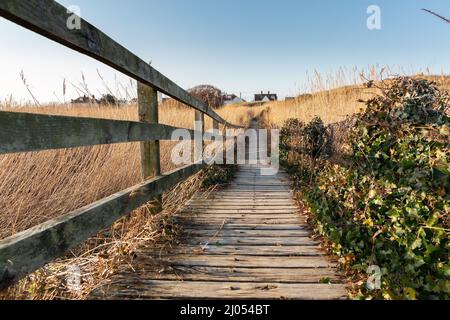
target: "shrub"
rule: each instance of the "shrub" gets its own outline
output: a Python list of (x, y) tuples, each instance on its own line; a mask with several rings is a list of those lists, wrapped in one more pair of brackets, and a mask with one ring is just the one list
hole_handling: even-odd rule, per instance
[(213, 86), (209, 85), (200, 85), (195, 87), (188, 90), (189, 93), (205, 103), (209, 106), (215, 108), (217, 108), (223, 105), (223, 98), (221, 90)]
[[(344, 267), (361, 275), (366, 273), (369, 266), (376, 265), (382, 269), (382, 290), (370, 291), (361, 286), (360, 293), (364, 296), (374, 296), (379, 298), (414, 299), (426, 299), (449, 298), (450, 292), (449, 236), (450, 232), (448, 216), (450, 209), (449, 196), (449, 118), (447, 114), (450, 99), (447, 93), (439, 90), (435, 84), (427, 81), (401, 77), (384, 83), (383, 94), (367, 102), (367, 111), (357, 116), (356, 124), (350, 135), (350, 143), (352, 150), (352, 162), (346, 167), (323, 161), (308, 170), (312, 183), (301, 186), (313, 212), (313, 222), (316, 230), (330, 242), (332, 251), (342, 257), (340, 261)], [(295, 170), (304, 176), (306, 170), (297, 162)]]
[(208, 188), (210, 187), (223, 185), (229, 183), (234, 176), (237, 169), (235, 166), (216, 165), (212, 165), (204, 169), (204, 174), (202, 186), (204, 188)]
[(331, 146), (331, 141), (328, 130), (320, 118), (316, 117), (310, 123), (306, 125), (298, 119), (288, 119), (281, 130), (281, 138), (280, 142), (281, 148), (281, 152), (297, 151), (297, 152), (306, 154), (313, 158), (323, 157), (330, 154)]

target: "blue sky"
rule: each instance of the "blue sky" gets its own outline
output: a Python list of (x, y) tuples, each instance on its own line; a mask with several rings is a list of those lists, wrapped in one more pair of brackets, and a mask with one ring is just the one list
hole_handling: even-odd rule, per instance
[[(296, 94), (305, 89), (306, 72), (332, 73), (342, 67), (350, 69), (356, 66), (360, 68), (374, 64), (396, 68), (404, 67), (408, 70), (423, 70), (428, 67), (437, 73), (450, 73), (450, 25), (420, 10), (425, 7), (450, 17), (450, 0), (277, 0), (119, 0), (59, 0), (62, 5), (76, 5), (81, 7), (81, 16), (98, 27), (146, 61), (151, 61), (154, 67), (185, 88), (204, 83), (212, 84), (230, 93), (242, 92), (245, 98), (261, 90), (276, 92), (282, 96)], [(0, 83), (0, 100), (11, 94), (18, 100), (29, 98), (19, 78), (19, 72), (23, 69), (28, 81), (40, 101), (62, 99), (62, 79), (66, 78), (74, 84), (80, 83), (82, 71), (93, 93), (104, 91), (96, 70), (100, 71), (112, 88), (117, 73), (110, 68), (34, 34), (0, 18), (0, 35), (2, 39)], [(367, 7), (373, 4), (381, 7), (382, 30), (371, 31), (366, 28)], [(78, 94), (69, 85), (69, 98)], [(126, 77), (117, 75), (120, 82), (129, 83)]]

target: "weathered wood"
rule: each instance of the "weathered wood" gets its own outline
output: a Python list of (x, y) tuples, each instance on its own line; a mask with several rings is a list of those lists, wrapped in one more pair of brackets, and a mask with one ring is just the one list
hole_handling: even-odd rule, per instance
[(114, 280), (124, 283), (139, 283), (143, 280), (161, 280), (184, 281), (204, 281), (227, 282), (245, 282), (262, 283), (266, 282), (281, 283), (322, 283), (325, 279), (331, 283), (339, 283), (341, 280), (334, 270), (330, 268), (312, 269), (314, 268), (304, 268), (292, 271), (290, 270), (284, 270), (280, 272), (276, 269), (267, 268), (257, 269), (253, 268), (195, 267), (187, 267), (179, 266), (174, 269), (164, 272), (156, 272), (148, 271), (144, 268), (135, 273), (129, 272), (125, 272)]
[(198, 217), (193, 216), (185, 217), (178, 217), (174, 220), (179, 223), (184, 223), (188, 222), (197, 223), (209, 223), (213, 225), (219, 226), (225, 221), (229, 225), (239, 224), (240, 225), (244, 224), (261, 225), (274, 225), (297, 224), (305, 222), (299, 219), (287, 218), (283, 219), (275, 218), (254, 217), (250, 218), (243, 218), (237, 217), (229, 220), (229, 216), (224, 215), (219, 217), (204, 217), (206, 216)]
[[(138, 104), (139, 120), (144, 123), (152, 124), (156, 124), (159, 122), (158, 109), (158, 93), (153, 88), (141, 83), (138, 83)], [(141, 155), (142, 173), (143, 179), (146, 179), (160, 175), (161, 171), (160, 160), (160, 149), (159, 140), (154, 140), (156, 141), (141, 142)]]
[(0, 288), (7, 286), (24, 276), (67, 252), (71, 248), (83, 242), (100, 231), (108, 227), (118, 219), (144, 204), (154, 197), (161, 194), (201, 169), (203, 164), (195, 164), (147, 181), (94, 203), (15, 235), (0, 242)]
[(221, 123), (226, 124), (231, 127), (236, 127), (232, 124), (229, 124), (204, 103), (193, 97), (179, 86), (124, 47), (119, 44), (85, 20), (80, 18), (81, 28), (72, 30), (67, 27), (67, 20), (69, 16), (65, 7), (52, 0), (1, 0), (0, 5), (0, 16), (20, 25), (74, 50), (100, 61), (140, 82), (144, 83), (167, 95), (204, 113)]
[(169, 265), (173, 267), (178, 266), (189, 266), (193, 267), (197, 266), (210, 267), (228, 267), (265, 268), (269, 267), (277, 269), (281, 272), (285, 269), (314, 268), (327, 268), (336, 267), (336, 263), (330, 262), (322, 257), (308, 256), (293, 256), (288, 259), (278, 256), (236, 256), (184, 254), (173, 256), (162, 256), (159, 254), (154, 254), (153, 257), (140, 256), (133, 261), (139, 266), (165, 265)]
[(184, 235), (188, 237), (207, 237), (211, 238), (217, 233), (221, 238), (228, 237), (253, 237), (262, 238), (269, 237), (267, 238), (280, 237), (291, 237), (295, 238), (302, 237), (308, 237), (311, 233), (307, 230), (268, 230), (245, 230), (227, 229), (223, 229), (218, 231), (214, 230), (208, 230), (189, 227), (191, 228), (183, 228), (182, 230)]
[[(280, 299), (285, 298), (300, 299), (338, 299), (345, 298), (346, 292), (341, 278), (335, 270), (337, 263), (326, 258), (326, 252), (321, 249), (320, 243), (310, 238), (310, 233), (307, 228), (306, 217), (299, 214), (290, 191), (278, 191), (275, 195), (284, 197), (271, 204), (272, 199), (264, 192), (252, 190), (241, 192), (240, 187), (230, 184), (226, 189), (212, 193), (205, 198), (205, 194), (200, 194), (193, 198), (174, 218), (174, 222), (180, 224), (180, 231), (176, 236), (177, 244), (170, 248), (162, 244), (155, 247), (150, 246), (138, 249), (135, 253), (132, 267), (124, 265), (118, 275), (113, 277), (111, 286), (107, 286), (93, 293), (93, 298), (145, 299), (150, 298), (176, 299), (180, 298), (193, 299), (211, 298), (224, 299)], [(252, 179), (255, 187), (272, 179), (275, 181), (281, 177), (277, 175), (269, 179)], [(219, 196), (231, 192), (226, 200)]]
[[(172, 140), (172, 132), (178, 128), (161, 124), (148, 124), (136, 122), (87, 118), (34, 114), (26, 113), (6, 112), (0, 111), (0, 154), (46, 150), (107, 144), (157, 140)], [(193, 137), (194, 130), (188, 130)]]
[(219, 122), (215, 120), (213, 120), (213, 130), (217, 132), (215, 133), (219, 132)]
[(181, 211), (184, 213), (202, 214), (205, 213), (213, 215), (214, 214), (252, 214), (256, 213), (261, 214), (272, 214), (270, 215), (279, 214), (292, 214), (292, 217), (295, 217), (295, 213), (298, 212), (298, 208), (292, 207), (270, 207), (272, 208), (245, 206), (241, 207), (235, 206), (231, 207), (213, 206), (209, 209), (206, 207), (196, 207), (190, 206)]
[[(202, 137), (200, 137), (194, 140), (195, 147), (194, 154), (194, 158), (196, 162), (204, 160), (203, 159), (203, 153), (205, 145)], [(204, 114), (196, 110), (195, 115), (195, 130), (202, 133), (202, 136), (205, 131), (205, 121)]]
[(204, 230), (216, 230), (216, 232), (219, 228), (226, 230), (287, 230), (305, 230), (305, 227), (301, 227), (298, 223), (292, 224), (275, 224), (271, 225), (267, 224), (251, 224), (241, 223), (234, 221), (230, 221), (223, 225), (215, 225), (214, 223), (195, 221), (191, 221), (187, 220), (183, 222), (183, 228), (196, 228)]
[(319, 244), (317, 242), (305, 237), (292, 238), (282, 237), (241, 237), (221, 237), (217, 239), (210, 237), (205, 237), (187, 238), (181, 240), (183, 244), (204, 246), (203, 245), (210, 243), (214, 245), (241, 245), (268, 246), (290, 246), (309, 245), (314, 246)]
[[(223, 191), (214, 194), (209, 200), (220, 199), (233, 199), (231, 200), (242, 198), (247, 199), (251, 198), (278, 199), (292, 199), (292, 194), (284, 190), (282, 191), (265, 191), (249, 190), (245, 191), (244, 189), (239, 191), (235, 191), (231, 192)], [(197, 198), (202, 198), (203, 194), (199, 194)]]
[(309, 300), (342, 299), (346, 298), (346, 292), (341, 284), (309, 284), (287, 283), (263, 283), (245, 282), (241, 283), (231, 282), (213, 282), (191, 281), (176, 281), (146, 280), (138, 281), (131, 286), (126, 278), (123, 281), (115, 283), (109, 287), (109, 289), (103, 297), (100, 290), (99, 297), (106, 299), (198, 299), (253, 299), (257, 300), (270, 299), (291, 299), (300, 300), (305, 299)]
[(275, 215), (259, 213), (252, 214), (250, 213), (234, 213), (236, 214), (228, 213), (210, 213), (198, 214), (186, 213), (182, 212), (189, 218), (196, 219), (216, 219), (239, 220), (246, 220), (250, 221), (259, 219), (264, 222), (268, 221), (277, 220), (293, 220), (298, 222), (300, 219), (296, 219), (295, 215), (289, 214), (280, 214), (278, 213)]
[[(153, 124), (157, 124), (159, 121), (158, 106), (158, 92), (151, 87), (141, 83), (138, 83), (138, 106), (139, 120), (144, 123)], [(161, 175), (160, 154), (160, 141), (158, 140), (141, 142), (140, 146), (141, 158), (141, 171), (143, 180), (155, 177)], [(151, 212), (155, 213), (162, 211), (162, 195), (159, 195), (153, 199), (154, 205)]]
[(214, 209), (220, 208), (227, 209), (243, 209), (256, 208), (267, 209), (268, 206), (271, 209), (275, 209), (279, 208), (283, 209), (287, 208), (292, 209), (292, 201), (288, 201), (278, 202), (273, 203), (270, 201), (263, 201), (261, 198), (261, 204), (259, 200), (256, 204), (254, 202), (242, 200), (240, 207), (239, 205), (239, 200), (226, 202), (224, 201), (202, 201), (202, 203), (188, 204), (188, 208), (201, 209), (205, 209), (209, 206)]
[[(217, 245), (211, 244), (206, 247), (199, 248), (199, 246), (189, 245), (178, 246), (172, 249), (161, 248), (161, 252), (165, 251), (169, 254), (183, 254), (206, 255), (220, 255), (233, 256), (237, 255), (256, 256), (281, 256), (286, 258), (293, 256), (322, 256), (326, 255), (315, 246), (262, 246), (256, 249), (255, 246), (241, 245)], [(159, 252), (158, 248), (152, 248), (152, 250), (145, 250), (137, 251), (136, 254), (141, 255), (148, 255), (152, 252)]]

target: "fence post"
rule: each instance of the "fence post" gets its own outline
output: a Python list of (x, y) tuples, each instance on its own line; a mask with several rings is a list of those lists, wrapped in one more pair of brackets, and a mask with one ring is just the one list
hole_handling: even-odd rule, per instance
[[(220, 135), (220, 131), (219, 122), (213, 119), (213, 130), (214, 136), (219, 135)], [(216, 153), (215, 158), (215, 164), (217, 164), (218, 160), (218, 156)], [(217, 146), (217, 143), (217, 142), (218, 141), (213, 142), (216, 143)], [(217, 150), (217, 148), (216, 146), (216, 150)]]
[(213, 120), (213, 129), (215, 132), (216, 134), (219, 130), (219, 122), (215, 120)]
[[(159, 123), (158, 108), (158, 91), (149, 86), (138, 82), (138, 103), (139, 121), (151, 124)], [(140, 146), (141, 158), (141, 171), (143, 180), (161, 175), (160, 158), (160, 141), (147, 141), (145, 142), (141, 142)], [(158, 212), (162, 210), (162, 194), (154, 199), (156, 206), (152, 211), (154, 213)]]
[(203, 160), (204, 142), (203, 136), (205, 131), (205, 120), (204, 115), (203, 113), (199, 111), (195, 111), (195, 131), (201, 133), (201, 139), (197, 139), (193, 142), (195, 143), (194, 158), (195, 163), (196, 163)]

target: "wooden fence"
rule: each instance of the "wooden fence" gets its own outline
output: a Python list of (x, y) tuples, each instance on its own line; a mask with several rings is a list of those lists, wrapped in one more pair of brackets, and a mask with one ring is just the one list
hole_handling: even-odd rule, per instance
[[(214, 129), (219, 129), (219, 124), (223, 125), (224, 131), (228, 128), (241, 128), (225, 121), (206, 104), (195, 98), (152, 67), (89, 23), (80, 18), (81, 29), (72, 30), (67, 27), (67, 20), (70, 15), (65, 7), (52, 0), (0, 0), (0, 16), (81, 53), (89, 56), (129, 76), (138, 81), (138, 103), (140, 122), (44, 115), (10, 112), (0, 112), (0, 154), (23, 152), (129, 142), (141, 142), (142, 171), (145, 182), (62, 216), (0, 241), (0, 288), (4, 288), (16, 282), (23, 277), (64, 254), (70, 249), (112, 225), (115, 221), (151, 200), (160, 197), (166, 191), (202, 169), (205, 163), (197, 158), (195, 164), (184, 167), (162, 175), (160, 168), (159, 140), (172, 140), (172, 131), (178, 128), (158, 123), (158, 104), (157, 93), (161, 92), (196, 110), (195, 119), (203, 123), (196, 131), (204, 131), (204, 116), (212, 117)], [(193, 137), (195, 130), (188, 130)], [(205, 135), (205, 139), (212, 139), (212, 136)]]

